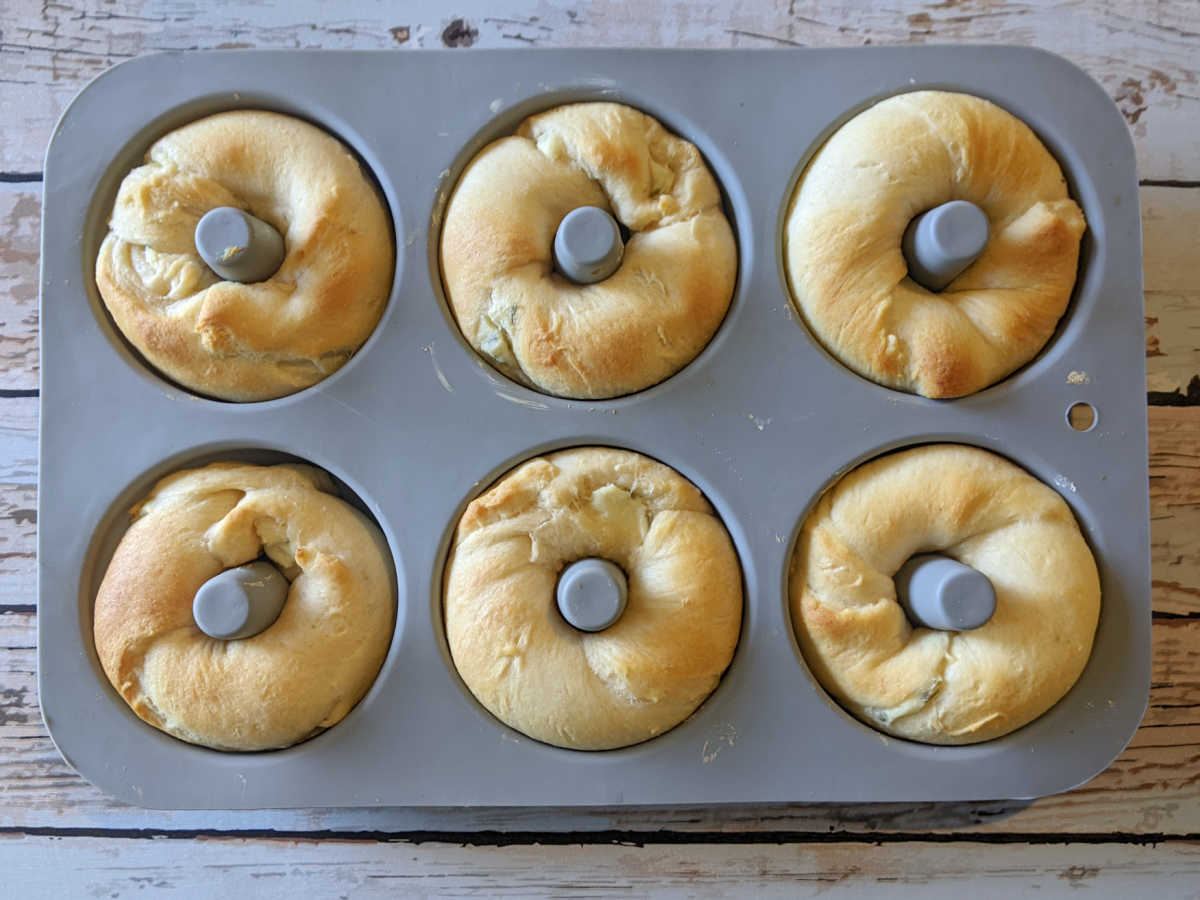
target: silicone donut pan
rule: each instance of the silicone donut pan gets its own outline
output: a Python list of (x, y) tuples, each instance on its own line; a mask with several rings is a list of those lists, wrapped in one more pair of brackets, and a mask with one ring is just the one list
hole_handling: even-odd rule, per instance
[[(385, 805), (648, 804), (1028, 798), (1072, 788), (1105, 768), (1129, 741), (1145, 710), (1149, 672), (1149, 551), (1140, 220), (1133, 149), (1121, 115), (1096, 83), (1057, 56), (1026, 49), (975, 46), (792, 51), (252, 52), (173, 54), (134, 59), (102, 75), (75, 100), (58, 125), (46, 158), (41, 295), (43, 365), (39, 553), (39, 675), (44, 717), (60, 752), (84, 777), (126, 801), (156, 808), (227, 808)], [(810, 505), (840, 473), (889, 449), (932, 441), (962, 442), (1002, 453), (1062, 493), (1097, 557), (1104, 592), (1099, 627), (1089, 666), (1069, 694), (1043, 717), (1003, 738), (967, 747), (937, 747), (888, 738), (851, 718), (811, 678), (792, 634), (784, 588), (794, 537)], [(452, 529), (466, 503), (515, 463), (550, 448), (600, 443), (640, 451), (674, 467), (705, 491), (733, 536), (743, 569), (746, 601), (740, 644), (719, 688), (687, 721), (663, 735), (628, 749), (590, 753), (554, 749), (504, 727), (473, 700), (450, 663), (441, 623), (441, 573)], [(874, 100), (919, 87), (965, 91), (989, 98), (1028, 122), (1058, 158), (1088, 219), (1076, 293), (1057, 333), (1037, 359), (1000, 384), (964, 399), (938, 402), (886, 389), (855, 376), (821, 349), (792, 310), (781, 265), (781, 216), (804, 162), (832, 130)], [(291, 749), (253, 754), (217, 752), (182, 743), (139, 721), (105, 680), (92, 647), (91, 612), (95, 592), (131, 505), (162, 474), (216, 457), (278, 458), (281, 453), (306, 459), (337, 476), (378, 519), (392, 548), (398, 583), (398, 626), (374, 688), (340, 725)], [(437, 273), (438, 226), (447, 193), (473, 152), (532, 112), (583, 99), (617, 99), (645, 110), (699, 147), (722, 184), (740, 248), (740, 277), (730, 312), (713, 341), (691, 365), (657, 387), (612, 401), (570, 402), (507, 381), (470, 351), (449, 315)], [(349, 143), (374, 172), (391, 209), (399, 254), (389, 306), (373, 337), (346, 367), (315, 387), (278, 401), (237, 405), (195, 397), (155, 375), (123, 341), (105, 314), (91, 274), (117, 184), (156, 137), (206, 113), (241, 107), (276, 109), (309, 119)], [(1077, 401), (1096, 408), (1094, 427), (1076, 432), (1066, 412)]]

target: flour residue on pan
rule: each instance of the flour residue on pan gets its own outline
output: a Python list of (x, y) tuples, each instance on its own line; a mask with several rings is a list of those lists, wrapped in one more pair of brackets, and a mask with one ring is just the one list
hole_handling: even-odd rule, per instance
[(507, 401), (528, 408), (538, 410), (548, 410), (550, 407), (546, 404), (538, 401), (522, 398), (509, 394), (497, 390), (495, 395)]
[(454, 389), (441, 369), (437, 361), (434, 345), (432, 342), (422, 348), (430, 357), (437, 379), (445, 390), (449, 393), (454, 393)]
[(714, 734), (704, 742), (701, 752), (701, 757), (703, 764), (707, 765), (713, 762), (723, 752), (737, 743), (738, 733), (736, 729), (731, 723), (722, 723), (714, 728)]
[(440, 228), (444, 218), (445, 209), (449, 199), (451, 186), (449, 183), (450, 169), (444, 169), (439, 172), (436, 188), (431, 219), (434, 229)]
[(1061, 491), (1069, 491), (1073, 493), (1077, 493), (1077, 488), (1076, 484), (1064, 475), (1059, 474), (1054, 477), (1053, 482), (1056, 487)]

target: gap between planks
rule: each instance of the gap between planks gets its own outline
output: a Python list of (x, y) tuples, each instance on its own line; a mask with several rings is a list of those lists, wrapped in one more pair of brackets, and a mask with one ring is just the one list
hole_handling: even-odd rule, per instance
[(188, 841), (197, 839), (294, 842), (321, 841), (367, 844), (371, 843), (444, 844), (467, 847), (574, 846), (582, 843), (622, 845), (631, 847), (688, 846), (712, 844), (751, 845), (817, 844), (836, 845), (881, 845), (906, 843), (1052, 846), (1057, 845), (1100, 845), (1117, 844), (1148, 847), (1169, 843), (1200, 843), (1200, 833), (1192, 834), (1114, 832), (1094, 833), (984, 832), (931, 832), (762, 830), (733, 832), (717, 830), (682, 831), (666, 829), (569, 831), (449, 831), (418, 829), (405, 831), (337, 830), (326, 829), (306, 831), (253, 828), (240, 828), (233, 832), (219, 829), (187, 829), (87, 827), (0, 827), (0, 837), (97, 838), (116, 840), (159, 840)]

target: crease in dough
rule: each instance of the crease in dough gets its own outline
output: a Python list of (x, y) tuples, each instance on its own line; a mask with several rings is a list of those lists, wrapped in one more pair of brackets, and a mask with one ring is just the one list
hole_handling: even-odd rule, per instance
[[(216, 463), (164, 477), (131, 511), (133, 521), (109, 563), (94, 604), (93, 631), (96, 650), (108, 679), (134, 712), (149, 723), (185, 741), (223, 750), (263, 750), (288, 746), (340, 720), (371, 686), (390, 644), (395, 618), (395, 589), (382, 535), (347, 503), (325, 492), (333, 487), (327, 475), (307, 466)], [(192, 602), (198, 588), (215, 574), (258, 558), (265, 552), (291, 582), (286, 603), (275, 623), (257, 635), (237, 641), (220, 641), (206, 636), (192, 620)]]
[[(888, 98), (851, 119), (830, 137), (809, 162), (789, 202), (784, 232), (785, 269), (793, 302), (815, 337), (828, 351), (856, 373), (885, 386), (937, 398), (963, 397), (997, 382), (1031, 360), (1050, 339), (1073, 294), (1085, 220), (1081, 208), (1068, 196), (1066, 178), (1051, 154), (1026, 124), (990, 102), (967, 94), (919, 91)], [(973, 201), (987, 214), (993, 232), (983, 253), (940, 294), (927, 291), (909, 278), (901, 247), (904, 230), (915, 215), (951, 200)], [(881, 298), (896, 301), (884, 317), (878, 314)]]
[[(395, 252), (387, 212), (375, 188), (351, 153), (335, 138), (304, 121), (276, 113), (248, 110), (212, 115), (164, 135), (149, 149), (145, 163), (127, 174), (119, 189), (94, 271), (99, 292), (118, 329), (150, 365), (180, 385), (201, 394), (233, 401), (267, 400), (292, 393), (333, 374), (367, 339), (382, 315), (391, 284)], [(204, 263), (194, 248), (194, 228), (206, 211), (226, 205), (250, 212), (281, 232), (287, 252), (281, 268), (269, 280), (248, 285), (222, 281)]]
[[(464, 170), (447, 205), (440, 243), (441, 272), (451, 310), (466, 340), (508, 377), (543, 392), (577, 399), (604, 399), (641, 390), (667, 378), (691, 361), (711, 339), (731, 303), (738, 268), (733, 230), (723, 214), (718, 186), (695, 146), (666, 132), (654, 119), (629, 107), (611, 103), (583, 103), (559, 107), (525, 120), (514, 134), (487, 145)], [(576, 285), (555, 271), (552, 246), (557, 225), (568, 212), (583, 205), (609, 209), (630, 232), (621, 266), (609, 279), (590, 285)]]
[[(470, 504), (460, 520), (445, 569), (443, 608), (447, 639), (457, 671), (481, 704), (506, 724), (538, 740), (575, 749), (609, 749), (639, 742), (669, 729), (687, 717), (712, 692), (731, 659), (740, 631), (742, 604), (741, 573), (730, 537), (700, 492), (674, 470), (639, 454), (605, 448), (576, 448), (536, 458), (517, 467)], [(569, 626), (558, 611), (554, 591), (562, 568), (578, 559), (597, 556), (614, 562), (628, 573), (629, 603), (622, 618), (603, 632), (583, 633)]]

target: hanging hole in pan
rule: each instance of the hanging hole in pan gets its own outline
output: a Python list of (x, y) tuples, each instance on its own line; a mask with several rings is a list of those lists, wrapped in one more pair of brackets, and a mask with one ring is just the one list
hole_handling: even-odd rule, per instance
[(1098, 420), (1098, 414), (1096, 410), (1091, 404), (1084, 402), (1076, 402), (1069, 407), (1066, 413), (1066, 421), (1072, 429), (1081, 432), (1091, 431), (1095, 426)]

